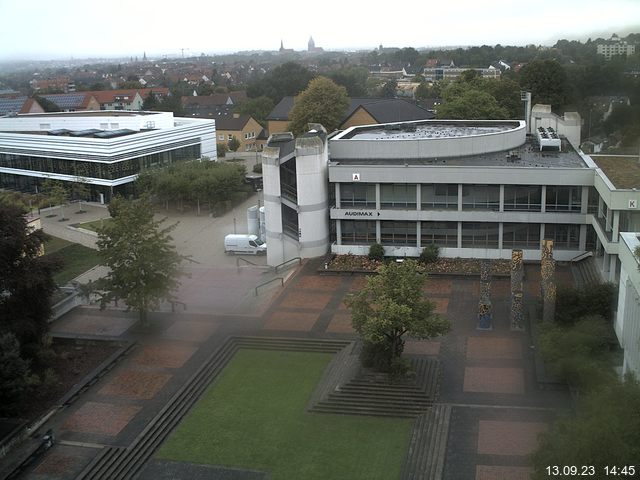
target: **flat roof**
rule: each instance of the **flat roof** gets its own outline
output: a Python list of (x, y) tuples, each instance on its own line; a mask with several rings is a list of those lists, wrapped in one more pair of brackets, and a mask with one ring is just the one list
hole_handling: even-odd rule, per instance
[(605, 174), (612, 183), (616, 189), (631, 189), (636, 188), (640, 189), (640, 158), (637, 156), (607, 156), (589, 155), (597, 165)]
[(83, 111), (65, 112), (52, 112), (44, 113), (22, 114), (19, 115), (15, 118), (26, 117), (32, 118), (41, 117), (59, 117), (76, 116), (99, 117), (103, 116), (106, 117), (127, 117), (162, 114), (167, 112), (134, 111), (112, 110), (81, 110)]
[(566, 139), (562, 138), (562, 152), (552, 149), (540, 151), (533, 138), (528, 136), (525, 144), (513, 149), (475, 155), (457, 156), (442, 158), (411, 158), (403, 159), (399, 158), (387, 159), (356, 159), (350, 158), (344, 159), (331, 157), (330, 165), (404, 165), (457, 166), (492, 166), (540, 168), (590, 168)]
[(489, 121), (485, 120), (481, 121), (466, 120), (462, 121), (456, 120), (451, 121), (445, 120), (420, 120), (422, 121), (392, 123), (364, 126), (356, 126), (333, 138), (340, 140), (409, 140), (443, 138), (455, 138), (504, 132), (520, 127), (519, 121)]

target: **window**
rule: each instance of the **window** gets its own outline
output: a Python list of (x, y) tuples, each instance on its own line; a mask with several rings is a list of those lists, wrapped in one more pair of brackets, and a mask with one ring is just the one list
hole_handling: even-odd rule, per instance
[(368, 245), (376, 243), (376, 221), (341, 220), (341, 236), (342, 244), (351, 245)]
[(421, 187), (421, 208), (426, 210), (429, 209), (446, 209), (457, 210), (458, 206), (458, 184), (423, 184)]
[(577, 250), (579, 247), (579, 225), (561, 224), (545, 224), (545, 231), (544, 238), (554, 240), (554, 249), (563, 250)]
[(381, 221), (381, 241), (382, 245), (415, 246), (417, 245), (416, 222), (400, 221)]
[(286, 205), (282, 204), (281, 206), (282, 220), (283, 233), (298, 240), (300, 234), (298, 224), (298, 215), (296, 211)]
[(230, 142), (233, 138), (233, 135), (232, 134), (228, 134), (228, 139)]
[(457, 247), (458, 227), (458, 222), (429, 222), (423, 221), (421, 224), (421, 243), (422, 247), (432, 244), (434, 244), (440, 247)]
[(498, 246), (499, 228), (498, 223), (484, 223), (464, 222), (462, 225), (462, 248), (497, 248)]
[(556, 211), (577, 212), (581, 212), (581, 200), (582, 186), (547, 186), (546, 193), (546, 211)]
[(540, 224), (516, 223), (503, 223), (503, 248), (508, 249), (528, 249), (536, 249), (540, 248)]
[(462, 206), (463, 210), (485, 210), (498, 211), (499, 209), (500, 197), (500, 187), (497, 185), (463, 185), (463, 193)]
[(381, 208), (394, 209), (416, 209), (416, 184), (381, 184)]
[(542, 186), (509, 185), (505, 185), (504, 190), (504, 211), (541, 211), (541, 196)]
[(218, 138), (219, 140), (224, 141), (225, 137), (223, 133), (222, 135), (219, 135)]
[(340, 185), (340, 208), (361, 208), (376, 209), (376, 189), (375, 184), (359, 183), (344, 183)]
[(282, 197), (287, 199), (297, 204), (297, 183), (296, 162), (294, 158), (280, 165), (280, 185)]

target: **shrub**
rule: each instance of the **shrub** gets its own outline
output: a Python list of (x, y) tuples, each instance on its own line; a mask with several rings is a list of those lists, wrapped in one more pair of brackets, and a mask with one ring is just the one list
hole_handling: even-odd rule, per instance
[(439, 248), (436, 244), (432, 244), (423, 248), (419, 258), (419, 261), (424, 264), (428, 264), (437, 262), (439, 255)]
[(227, 145), (224, 143), (217, 143), (217, 154), (218, 158), (224, 158), (228, 149)]
[(368, 255), (370, 259), (375, 260), (381, 261), (384, 260), (384, 248), (381, 244), (377, 243), (375, 243), (370, 246), (369, 254)]
[(587, 285), (581, 288), (558, 288), (556, 304), (556, 312), (555, 319), (557, 323), (565, 325), (573, 325), (580, 319), (588, 315), (599, 315), (609, 322), (613, 320), (613, 310), (616, 298), (616, 286), (611, 283), (604, 283), (600, 284), (593, 284)]
[(262, 163), (258, 163), (254, 165), (252, 169), (253, 173), (257, 173), (260, 174), (262, 173)]

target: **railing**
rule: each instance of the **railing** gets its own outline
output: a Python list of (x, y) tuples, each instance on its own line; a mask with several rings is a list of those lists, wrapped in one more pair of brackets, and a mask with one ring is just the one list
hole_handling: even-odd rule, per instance
[(593, 252), (591, 251), (586, 251), (570, 259), (571, 264), (572, 263), (577, 262), (582, 260), (593, 256)]
[(258, 265), (250, 261), (240, 257), (236, 257), (236, 265), (239, 269), (240, 265), (240, 263), (241, 261), (246, 263), (246, 264), (254, 266), (258, 266)]
[(255, 287), (255, 296), (258, 296), (258, 289), (269, 284), (279, 280), (282, 288), (284, 285), (284, 279), (281, 277), (277, 277), (275, 278), (270, 280), (259, 285)]
[(282, 267), (292, 262), (297, 261), (298, 261), (299, 266), (301, 263), (301, 257), (295, 257), (293, 258), (288, 260), (278, 265), (274, 268), (274, 272), (277, 273), (280, 267)]

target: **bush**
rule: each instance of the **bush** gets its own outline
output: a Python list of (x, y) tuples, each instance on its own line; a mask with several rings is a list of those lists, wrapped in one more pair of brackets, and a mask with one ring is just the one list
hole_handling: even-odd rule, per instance
[(567, 382), (581, 390), (588, 390), (606, 383), (613, 379), (613, 372), (610, 367), (609, 362), (610, 355), (609, 344), (614, 340), (610, 324), (602, 317), (598, 315), (590, 315), (569, 326), (542, 324), (539, 336), (539, 346), (541, 355), (550, 371), (560, 379)]
[(371, 260), (376, 260), (380, 261), (384, 260), (384, 248), (381, 244), (377, 243), (370, 245), (370, 248), (368, 256)]
[(37, 384), (37, 377), (31, 373), (30, 362), (21, 357), (20, 344), (13, 333), (0, 334), (0, 417), (9, 416), (20, 410), (24, 401), (34, 385)]
[(424, 264), (428, 264), (437, 262), (439, 257), (439, 248), (436, 244), (432, 244), (423, 248), (419, 258), (419, 261)]
[(224, 143), (217, 143), (217, 154), (218, 158), (223, 158), (225, 157), (228, 150), (228, 148), (226, 144)]
[(262, 163), (258, 163), (254, 165), (252, 169), (253, 173), (257, 173), (260, 174), (262, 173)]
[(613, 318), (613, 310), (616, 299), (616, 286), (612, 283), (604, 283), (587, 285), (581, 288), (569, 288), (565, 287), (558, 288), (556, 304), (556, 310), (555, 319), (557, 323), (564, 325), (572, 325), (584, 317), (590, 315), (599, 315), (610, 323)]

